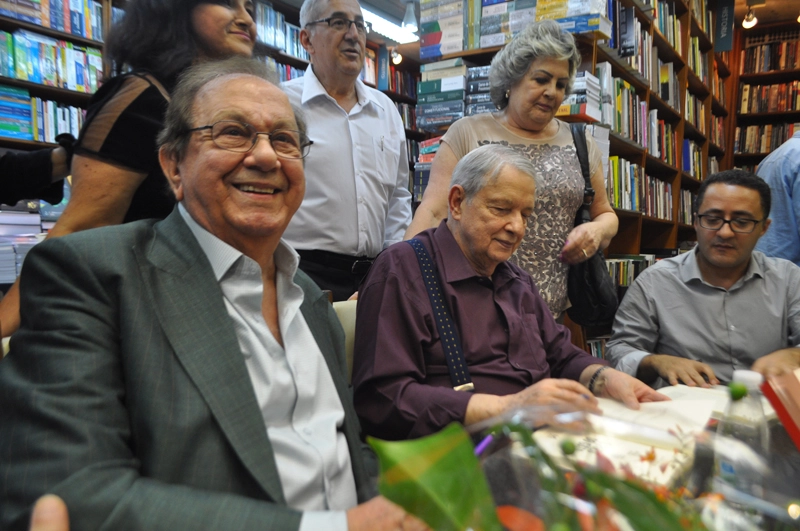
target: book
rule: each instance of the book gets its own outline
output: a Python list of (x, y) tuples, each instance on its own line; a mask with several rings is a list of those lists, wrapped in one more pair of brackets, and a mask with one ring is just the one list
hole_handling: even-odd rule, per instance
[(483, 92), (488, 93), (490, 89), (490, 84), (488, 80), (480, 80), (476, 81), (470, 81), (467, 85), (466, 89), (468, 94), (472, 94), (479, 93)]
[(450, 102), (430, 103), (417, 105), (417, 116), (430, 116), (456, 112), (464, 112), (464, 101), (448, 101)]
[(389, 52), (385, 45), (378, 48), (377, 57), (377, 90), (389, 90)]
[(432, 103), (436, 103), (448, 101), (455, 101), (464, 100), (465, 94), (465, 90), (453, 90), (455, 91), (439, 92), (424, 94), (420, 94), (417, 99), (418, 104)]
[(454, 58), (420, 65), (420, 72), (426, 72), (437, 70), (451, 68), (464, 65), (469, 65), (462, 59), (464, 58)]
[(467, 67), (464, 65), (429, 71), (421, 72), (421, 81), (428, 81), (461, 75), (462, 76), (467, 74)]
[(454, 76), (435, 80), (418, 82), (417, 87), (417, 94), (428, 94), (438, 92), (444, 92), (458, 90), (464, 90), (465, 86), (465, 77), (463, 76)]
[(800, 451), (800, 369), (793, 370), (793, 372), (777, 376), (767, 376), (761, 387), (762, 392), (774, 409), (777, 416), (796, 446)]

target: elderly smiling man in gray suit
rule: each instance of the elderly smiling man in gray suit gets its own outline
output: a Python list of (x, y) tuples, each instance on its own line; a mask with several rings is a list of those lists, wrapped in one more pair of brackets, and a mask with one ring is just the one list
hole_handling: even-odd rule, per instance
[(288, 100), (258, 63), (237, 59), (197, 66), (177, 86), (160, 140), (162, 167), (180, 206), (162, 223), (152, 220), (94, 230), (44, 242), (29, 254), (22, 275), (22, 325), (11, 341), (11, 354), (0, 363), (0, 528), (26, 529), (32, 504), (46, 491), (65, 500), (73, 529), (216, 530), (273, 529), (417, 529), (424, 525), (381, 497), (370, 499), (370, 486), (362, 459), (358, 424), (348, 389), (341, 328), (324, 294), (297, 268), (298, 256), (280, 237), (305, 194), (303, 161), (310, 144)]

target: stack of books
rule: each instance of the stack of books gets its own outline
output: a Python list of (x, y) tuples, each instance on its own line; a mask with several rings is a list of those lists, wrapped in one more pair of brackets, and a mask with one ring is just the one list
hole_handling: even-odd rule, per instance
[(31, 100), (28, 91), (24, 89), (0, 85), (0, 136), (24, 140), (34, 140), (32, 113), (31, 110)]
[(492, 101), (489, 91), (489, 80), (490, 66), (480, 66), (478, 67), (469, 67), (467, 74), (467, 93), (465, 97), (466, 109), (466, 115), (469, 116), (496, 111), (496, 107)]
[(435, 132), (445, 129), (451, 124), (464, 116), (464, 99), (467, 74), (467, 66), (461, 58), (447, 60), (421, 65), (421, 80), (417, 86), (417, 97), (416, 120), (417, 128), (421, 130)]
[(0, 2), (0, 15), (6, 16), (59, 31), (99, 41), (103, 40), (102, 24), (103, 16), (103, 9), (101, 3), (97, 1), (43, 0), (30, 0), (26, 1), (6, 1)]
[(601, 95), (600, 82), (599, 78), (586, 71), (578, 71), (576, 77), (572, 94), (566, 97), (558, 110), (556, 115), (559, 117), (569, 116), (590, 122), (599, 121), (601, 118)]
[(465, 23), (465, 7), (467, 7), (467, 0), (420, 0), (420, 59), (425, 60), (437, 58), (443, 55), (459, 52), (464, 49)]
[(536, 10), (536, 0), (514, 0), (502, 2), (496, 2), (492, 0), (483, 0), (483, 6), (481, 11), (480, 34), (480, 40), (479, 44), (481, 48), (501, 46), (510, 41), (512, 37), (527, 25), (535, 20)]

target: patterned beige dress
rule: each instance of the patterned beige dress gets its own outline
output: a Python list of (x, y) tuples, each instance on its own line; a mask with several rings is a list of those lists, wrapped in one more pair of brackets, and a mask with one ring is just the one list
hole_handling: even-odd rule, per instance
[[(528, 156), (538, 170), (544, 182), (544, 186), (537, 189), (534, 214), (529, 220), (525, 238), (511, 260), (530, 273), (554, 317), (558, 317), (569, 306), (566, 282), (569, 265), (559, 262), (557, 258), (574, 224), (575, 215), (583, 199), (584, 181), (581, 172), (569, 125), (556, 119), (559, 127), (556, 133), (549, 138), (531, 139), (519, 136), (503, 126), (494, 114), (483, 114), (462, 119), (453, 124), (443, 138), (459, 159), (478, 146), (493, 143), (507, 145), (520, 151)], [(587, 140), (592, 176), (601, 166), (601, 155), (592, 138), (587, 134)]]

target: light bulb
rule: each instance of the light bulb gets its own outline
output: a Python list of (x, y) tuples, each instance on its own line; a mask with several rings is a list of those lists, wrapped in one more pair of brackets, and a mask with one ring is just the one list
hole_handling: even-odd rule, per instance
[(402, 62), (403, 58), (401, 54), (394, 48), (393, 48), (391, 52), (392, 63), (396, 65), (400, 64)]
[(742, 23), (742, 28), (749, 29), (753, 27), (757, 24), (758, 20), (753, 11), (751, 7), (747, 13)]

